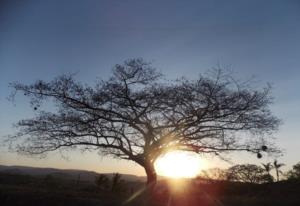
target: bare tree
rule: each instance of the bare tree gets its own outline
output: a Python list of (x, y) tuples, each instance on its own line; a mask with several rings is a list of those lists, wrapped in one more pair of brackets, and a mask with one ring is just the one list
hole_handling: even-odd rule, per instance
[[(94, 149), (100, 151), (102, 155), (110, 155), (119, 158), (133, 161), (145, 168), (148, 184), (156, 183), (156, 172), (153, 164), (159, 156), (171, 150), (179, 150), (190, 151), (201, 154), (208, 153), (219, 155), (232, 151), (246, 151), (255, 153), (260, 157), (260, 151), (266, 151), (270, 133), (277, 129), (279, 121), (274, 117), (269, 109), (271, 102), (270, 87), (259, 90), (253, 89), (248, 85), (237, 81), (218, 70), (215, 75), (201, 76), (196, 80), (181, 79), (172, 81), (166, 81), (161, 74), (141, 59), (131, 59), (120, 65), (115, 65), (111, 79), (98, 81), (95, 87), (84, 85), (74, 80), (73, 76), (61, 76), (49, 82), (40, 80), (30, 85), (19, 83), (13, 83), (14, 93), (21, 92), (31, 99), (32, 108), (37, 112), (35, 117), (19, 121), (16, 125), (18, 133), (10, 137), (13, 148), (24, 154), (42, 154), (63, 148), (89, 150)], [(41, 103), (53, 101), (57, 109), (51, 112), (42, 110)], [(268, 151), (272, 153), (272, 149), (268, 144)]]
[(211, 169), (203, 170), (202, 170), (198, 177), (204, 179), (211, 181), (217, 180), (221, 181), (223, 180), (227, 180), (227, 171), (226, 169), (216, 168), (209, 168)]

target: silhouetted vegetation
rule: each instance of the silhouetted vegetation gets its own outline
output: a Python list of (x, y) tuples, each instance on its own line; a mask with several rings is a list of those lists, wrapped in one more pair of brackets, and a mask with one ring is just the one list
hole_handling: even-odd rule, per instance
[(202, 170), (201, 172), (198, 177), (199, 178), (203, 178), (201, 179), (211, 181), (218, 180), (228, 180), (228, 173), (226, 169), (214, 168), (210, 168), (212, 169)]
[(134, 182), (122, 180), (120, 174), (114, 174), (110, 179), (107, 175), (99, 174), (95, 182), (82, 180), (78, 182), (76, 177), (72, 179), (59, 177), (51, 174), (41, 175), (34, 175), (36, 176), (10, 173), (0, 172), (0, 200), (1, 206), (12, 205), (47, 205), (45, 206), (61, 205), (121, 205), (132, 193), (142, 187), (145, 183), (137, 181)]
[[(209, 182), (214, 181), (230, 181), (245, 182), (258, 184), (265, 183), (272, 183), (276, 179), (278, 183), (280, 181), (279, 176), (281, 173), (283, 181), (287, 180), (292, 181), (300, 181), (300, 163), (293, 165), (292, 169), (284, 173), (279, 169), (286, 164), (278, 163), (276, 159), (273, 163), (269, 162), (260, 164), (264, 167), (257, 165), (251, 164), (235, 165), (227, 169), (214, 168), (206, 170), (201, 171), (198, 177), (198, 179), (204, 180)], [(271, 173), (274, 168), (275, 172), (274, 177)]]
[(276, 180), (279, 181), (280, 179), (280, 174), (283, 174), (280, 168), (284, 166), (286, 164), (280, 163), (276, 160), (274, 160), (273, 165), (276, 172)]
[[(159, 156), (171, 150), (179, 150), (200, 153), (209, 153), (221, 156), (223, 152), (242, 151), (255, 153), (259, 159), (263, 156), (261, 152), (278, 152), (269, 142), (268, 135), (277, 129), (279, 121), (271, 112), (269, 108), (272, 98), (270, 94), (270, 87), (259, 89), (252, 89), (248, 82), (242, 82), (219, 70), (213, 71), (211, 75), (201, 76), (197, 79), (193, 80), (182, 78), (172, 81), (165, 81), (163, 75), (142, 59), (130, 59), (121, 65), (117, 64), (114, 68), (112, 77), (107, 80), (97, 82), (94, 87), (84, 85), (76, 81), (73, 76), (63, 75), (49, 82), (41, 80), (29, 85), (18, 83), (10, 84), (14, 89), (12, 97), (19, 91), (29, 98), (33, 109), (36, 113), (36, 117), (22, 120), (17, 123), (18, 132), (8, 139), (18, 152), (33, 155), (39, 155), (66, 147), (70, 149), (79, 148), (83, 150), (100, 149), (104, 155), (110, 155), (123, 159), (134, 161), (145, 169), (148, 184), (153, 185), (157, 179), (154, 163)], [(42, 110), (41, 103), (51, 100), (58, 109), (51, 112)], [(242, 132), (252, 135), (251, 142), (243, 137)]]
[[(135, 181), (133, 182), (123, 179), (121, 174), (116, 174), (109, 176), (102, 174), (97, 175), (94, 182), (77, 181), (76, 177), (69, 179), (64, 176), (58, 176), (47, 174), (43, 176), (39, 175), (34, 176), (0, 172), (0, 198), (1, 206), (9, 206), (14, 205), (25, 206), (46, 205), (44, 206), (67, 205), (83, 206), (88, 205), (119, 206), (123, 205), (134, 206), (197, 206), (217, 206), (221, 205), (228, 206), (242, 205), (251, 206), (262, 206), (260, 205), (274, 206), (299, 205), (300, 201), (299, 194), (300, 190), (299, 171), (299, 164), (298, 162), (288, 174), (294, 174), (287, 180), (282, 180), (278, 182), (274, 182), (264, 183), (262, 180), (259, 184), (253, 183), (249, 183), (249, 180), (242, 178), (234, 182), (224, 179), (228, 174), (226, 169), (210, 169), (214, 175), (209, 176), (210, 180), (206, 182), (204, 177), (192, 179), (175, 180), (166, 178), (159, 181), (150, 199), (147, 197), (144, 182)], [(232, 166), (240, 169), (235, 171), (243, 172), (245, 166), (248, 173), (261, 174), (259, 170), (252, 165), (242, 165)], [(251, 178), (252, 182), (256, 182), (256, 176)], [(233, 171), (230, 167), (228, 171)], [(107, 183), (109, 187), (104, 187)], [(208, 174), (207, 170), (204, 174)]]
[(256, 184), (260, 183), (269, 182), (264, 173), (264, 169), (259, 166), (252, 164), (246, 164), (242, 165), (236, 165), (229, 168), (227, 172), (227, 177), (229, 181), (235, 181), (251, 183), (256, 183)]
[(286, 176), (288, 180), (293, 181), (300, 181), (300, 162), (298, 163), (297, 164), (293, 166), (293, 169), (287, 172)]
[(98, 187), (105, 190), (108, 190), (110, 184), (109, 183), (109, 179), (106, 175), (102, 174), (101, 173), (98, 177), (97, 175), (95, 182)]

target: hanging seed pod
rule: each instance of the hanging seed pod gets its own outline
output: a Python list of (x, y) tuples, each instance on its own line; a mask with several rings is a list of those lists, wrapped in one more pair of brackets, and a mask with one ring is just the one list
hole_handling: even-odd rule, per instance
[(258, 159), (262, 158), (262, 154), (258, 152), (257, 155), (257, 157)]
[(268, 147), (264, 145), (261, 147), (262, 151), (266, 151), (268, 148)]

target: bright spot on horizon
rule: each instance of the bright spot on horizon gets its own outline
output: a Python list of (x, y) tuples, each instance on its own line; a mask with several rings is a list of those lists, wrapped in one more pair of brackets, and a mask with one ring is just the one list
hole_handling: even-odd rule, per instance
[(157, 172), (158, 175), (170, 177), (175, 178), (192, 178), (198, 175), (200, 171), (200, 170), (204, 168), (204, 163), (200, 158), (199, 156), (195, 154), (190, 152), (176, 151), (171, 151), (173, 152), (169, 152), (162, 156), (158, 158), (155, 162), (155, 168)]

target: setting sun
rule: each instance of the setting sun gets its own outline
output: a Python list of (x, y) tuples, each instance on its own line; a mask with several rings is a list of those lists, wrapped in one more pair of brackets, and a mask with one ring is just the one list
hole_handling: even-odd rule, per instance
[(155, 163), (155, 167), (158, 174), (159, 175), (171, 177), (176, 178), (186, 177), (187, 178), (196, 177), (199, 172), (204, 167), (203, 162), (200, 158), (200, 157), (190, 152), (174, 151), (166, 154), (159, 158)]

